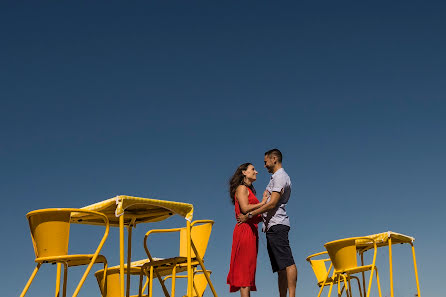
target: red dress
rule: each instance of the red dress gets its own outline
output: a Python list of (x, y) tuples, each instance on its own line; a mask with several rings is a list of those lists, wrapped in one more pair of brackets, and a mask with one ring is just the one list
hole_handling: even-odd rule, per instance
[[(241, 224), (236, 224), (233, 233), (232, 251), (231, 254), (230, 269), (227, 278), (227, 282), (230, 286), (230, 292), (236, 292), (242, 287), (250, 287), (251, 291), (256, 291), (255, 278), (258, 247), (258, 224), (261, 220), (260, 214)], [(249, 204), (256, 204), (260, 202), (258, 200), (248, 187), (249, 194), (248, 199)], [(235, 213), (236, 219), (240, 212), (240, 207), (236, 198), (235, 200)]]

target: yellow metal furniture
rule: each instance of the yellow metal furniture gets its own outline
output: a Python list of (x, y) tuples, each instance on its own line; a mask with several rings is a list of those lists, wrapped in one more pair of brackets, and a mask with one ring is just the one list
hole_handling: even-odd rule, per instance
[[(203, 270), (196, 270), (195, 272), (194, 270), (194, 274), (193, 289), (194, 287), (193, 293), (193, 297), (202, 297), (206, 288), (208, 283), (205, 275), (204, 274)], [(176, 275), (176, 278), (187, 278), (187, 275)], [(172, 278), (172, 275), (168, 276), (163, 279), (164, 282), (168, 279)], [(210, 275), (213, 271), (207, 270), (207, 274)], [(186, 297), (188, 295), (186, 295), (182, 297)]]
[[(174, 297), (175, 293), (175, 289), (176, 273), (183, 269), (187, 264), (187, 252), (188, 238), (186, 228), (174, 228), (172, 229), (155, 229), (147, 232), (144, 239), (144, 247), (148, 257), (149, 261), (142, 266), (141, 274), (142, 272), (148, 276), (149, 286), (149, 297), (152, 297), (152, 282), (154, 274), (159, 280), (161, 276), (159, 271), (171, 271), (172, 275), (172, 281), (171, 296)], [(204, 265), (203, 258), (205, 254), (212, 229), (213, 221), (209, 220), (196, 220), (191, 225), (191, 245), (193, 250), (191, 256), (191, 266), (195, 268), (200, 265), (204, 276), (212, 291), (215, 297), (217, 296), (209, 275)], [(170, 233), (173, 232), (180, 232), (180, 243), (179, 256), (177, 257), (159, 260), (154, 260), (148, 248), (147, 243), (148, 238), (151, 234), (160, 233)], [(163, 289), (166, 296), (169, 296), (164, 285), (162, 284)], [(189, 292), (192, 288), (191, 284), (187, 284)]]
[[(102, 296), (113, 297), (119, 297), (121, 292), (120, 279), (120, 265), (107, 268), (107, 272), (105, 274), (103, 269), (98, 271), (95, 274)], [(125, 274), (141, 276), (141, 266), (149, 261), (148, 259), (143, 259), (145, 260), (133, 261), (131, 263), (131, 267), (130, 272), (127, 268), (127, 264), (124, 264), (124, 268)], [(141, 279), (139, 292), (143, 292), (145, 290), (148, 284), (148, 279), (145, 283), (142, 289), (142, 279)], [(160, 271), (161, 276), (169, 275), (172, 272), (170, 271)], [(158, 258), (154, 258), (155, 261), (162, 260)], [(185, 268), (181, 271), (187, 271), (187, 267), (183, 267)], [(106, 274), (106, 280), (103, 279)], [(137, 294), (132, 296), (138, 296)], [(187, 278), (187, 274), (185, 277)]]
[[(109, 267), (106, 273), (102, 270), (97, 271), (95, 274), (102, 296), (113, 297), (120, 297), (120, 267), (118, 264), (117, 266)], [(141, 274), (141, 269), (144, 264), (150, 262), (149, 258), (144, 260), (134, 261), (131, 262), (131, 268), (129, 272), (127, 269), (127, 265), (124, 265), (124, 269), (126, 274), (136, 275), (140, 276), (139, 288), (139, 292), (144, 292), (148, 286), (149, 280), (147, 277), (143, 286), (143, 274)], [(193, 273), (193, 297), (197, 296), (201, 297), (207, 286), (207, 280), (202, 270), (195, 270)], [(163, 284), (165, 287), (165, 281), (172, 278), (172, 266), (168, 267), (159, 267), (157, 270), (160, 276), (165, 276), (163, 280)], [(176, 273), (187, 271), (186, 265), (181, 267), (177, 267)], [(187, 278), (187, 275), (176, 275), (176, 278)], [(165, 260), (160, 258), (153, 258), (154, 261)], [(131, 296), (132, 297), (140, 296), (139, 294)], [(208, 270), (208, 274), (210, 275), (212, 271)], [(144, 297), (149, 295), (140, 295)], [(104, 280), (104, 276), (106, 276), (106, 280)]]
[[(351, 294), (350, 275), (358, 273), (362, 273), (370, 270), (370, 277), (366, 297), (370, 297), (370, 291), (373, 277), (373, 273), (375, 270), (379, 296), (381, 297), (381, 291), (377, 267), (375, 265), (377, 248), (375, 240), (367, 237), (353, 237), (329, 242), (324, 245), (327, 251), (334, 268), (334, 278), (338, 278), (338, 293), (340, 293), (339, 288), (339, 284), (342, 277), (346, 289), (347, 295)], [(364, 265), (358, 266), (357, 259), (357, 242), (359, 240), (372, 242), (374, 250), (373, 260), (371, 265)], [(326, 285), (324, 281), (323, 286)]]
[(390, 231), (386, 232), (365, 236), (367, 239), (357, 241), (357, 249), (361, 257), (361, 263), (363, 263), (363, 256), (364, 252), (375, 247), (369, 239), (373, 239), (377, 247), (383, 247), (388, 246), (389, 250), (389, 265), (390, 283), (391, 297), (394, 297), (393, 282), (393, 275), (392, 252), (392, 244), (409, 244), (411, 245), (413, 261), (415, 277), (417, 289), (417, 296), (421, 297), (420, 290), (416, 260), (415, 250), (414, 245), (414, 238), (406, 235)]
[[(63, 297), (66, 296), (67, 271), (68, 267), (83, 265), (88, 265), (72, 296), (76, 297), (94, 263), (104, 263), (104, 270), (107, 266), (106, 258), (99, 253), (108, 235), (109, 229), (109, 223), (108, 219), (104, 214), (93, 211), (68, 208), (59, 208), (57, 209), (46, 209), (33, 211), (28, 213), (27, 218), (29, 223), (35, 254), (36, 256), (35, 261), (37, 265), (27, 283), (20, 296), (24, 297), (42, 264), (47, 263), (57, 264), (56, 296), (59, 296), (60, 284), (60, 277), (61, 263), (64, 267)], [(84, 214), (93, 217), (105, 226), (105, 232), (94, 254), (86, 254), (68, 255), (70, 223), (72, 222), (72, 216), (76, 214)]]
[[(119, 281), (120, 297), (130, 296), (130, 273), (125, 274), (124, 266), (124, 230), (126, 226), (128, 231), (127, 246), (127, 266), (131, 268), (131, 253), (132, 231), (133, 227), (140, 223), (158, 222), (166, 219), (174, 215), (180, 215), (186, 219), (186, 253), (187, 261), (186, 268), (188, 275), (188, 297), (192, 297), (192, 289), (193, 271), (191, 263), (191, 238), (190, 233), (193, 214), (193, 206), (192, 204), (128, 196), (121, 195), (81, 208), (85, 210), (93, 210), (105, 214), (109, 220), (111, 226), (119, 227), (120, 236), (119, 247), (120, 255), (119, 276)], [(101, 222), (91, 216), (79, 214), (75, 219), (79, 220), (79, 223), (90, 224), (101, 224)], [(124, 280), (126, 275), (127, 281)]]
[[(339, 276), (336, 278), (330, 277), (329, 274), (333, 266), (331, 262), (329, 258), (319, 259), (314, 259), (324, 255), (329, 254), (325, 251), (308, 256), (306, 259), (310, 264), (312, 268), (317, 280), (317, 284), (320, 288), (318, 295), (318, 297), (320, 296), (325, 286), (330, 286), (328, 295), (330, 297), (333, 285), (337, 283)], [(350, 277), (356, 279), (359, 287), (360, 297), (362, 294), (359, 279), (354, 276)], [(326, 266), (326, 262), (330, 262), (329, 270), (327, 270)], [(341, 290), (341, 296), (345, 287), (344, 285)]]

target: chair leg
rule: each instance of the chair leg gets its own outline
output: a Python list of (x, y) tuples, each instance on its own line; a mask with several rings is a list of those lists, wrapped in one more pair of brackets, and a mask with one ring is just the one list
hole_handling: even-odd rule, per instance
[[(350, 284), (349, 279), (349, 278), (343, 274), (342, 277), (343, 277), (344, 285), (346, 291), (346, 295), (347, 297), (351, 296)], [(342, 295), (342, 292), (341, 293)]]
[(152, 297), (153, 293), (153, 278), (155, 273), (160, 283), (165, 296), (168, 297), (170, 297), (169, 293), (166, 288), (164, 283), (160, 275), (156, 269), (155, 270), (154, 266), (150, 266), (149, 270), (149, 274), (147, 276), (146, 267), (145, 269), (144, 265), (142, 269), (148, 278), (149, 286), (148, 290), (149, 290), (148, 296), (151, 297)]
[(378, 288), (379, 296), (382, 297), (380, 284), (379, 279), (378, 270), (376, 266), (375, 268), (376, 274), (377, 284)]
[(342, 293), (341, 294), (340, 287), (340, 283), (341, 277), (339, 274), (338, 279), (337, 287), (338, 291), (338, 297), (340, 297)]
[(370, 273), (369, 283), (368, 286), (367, 293), (366, 297), (370, 297), (370, 291), (372, 283), (373, 277), (373, 273), (375, 269), (375, 268), (373, 265)]
[[(364, 271), (360, 274), (362, 274), (363, 291), (363, 295), (364, 297), (367, 296), (366, 290), (365, 275)], [(361, 266), (364, 266), (364, 254), (365, 253), (361, 252)]]
[(362, 297), (362, 291), (359, 279), (358, 277), (352, 277), (350, 278), (356, 279), (356, 280), (358, 284), (358, 286), (360, 297)]
[(143, 270), (141, 269), (139, 278), (139, 282), (138, 297), (141, 297), (142, 296), (143, 288), (142, 284), (143, 280)]
[(150, 266), (149, 273), (149, 297), (152, 297), (153, 291), (153, 266)]
[(176, 278), (176, 263), (174, 263), (174, 266), (172, 270), (172, 280), (171, 293), (171, 297), (174, 297), (175, 296), (175, 292)]
[(196, 296), (200, 297), (199, 296), (199, 293), (195, 283), (193, 280), (193, 286)]
[(330, 297), (332, 291), (333, 285), (333, 281), (330, 285), (329, 290), (327, 297)]
[[(326, 282), (326, 281), (325, 279), (321, 286), (317, 297), (320, 297)], [(330, 293), (331, 291), (331, 286), (330, 288)]]
[(61, 269), (61, 263), (57, 263), (57, 267), (56, 280), (55, 293), (55, 297), (59, 297), (60, 289), (60, 285)]
[(146, 276), (146, 280), (143, 287), (141, 292), (145, 292), (143, 291), (146, 290), (148, 288), (149, 280)]
[(85, 281), (85, 280), (89, 273), (92, 267), (95, 262), (96, 258), (94, 256), (93, 258), (87, 267), (81, 279), (76, 288), (74, 293), (73, 293), (72, 297), (76, 297), (78, 294)]
[[(320, 297), (321, 294), (328, 278), (331, 270), (332, 268), (332, 264), (331, 264), (326, 276), (321, 286), (320, 285), (320, 289), (317, 297)], [(331, 293), (334, 281), (330, 284), (330, 286), (328, 296), (329, 297)], [(333, 278), (334, 280), (335, 273), (333, 270)]]
[(38, 263), (36, 267), (33, 271), (33, 272), (30, 277), (23, 290), (20, 296), (20, 297), (24, 297), (30, 286), (38, 271), (41, 265), (41, 263)]
[(197, 250), (193, 242), (191, 242), (191, 246), (201, 267), (203, 271), (203, 273), (207, 281), (212, 292), (214, 297), (218, 297), (218, 296), (212, 282), (204, 264), (204, 263)]
[(67, 285), (67, 278), (68, 268), (68, 264), (66, 263), (64, 263), (64, 272), (63, 289), (63, 297), (66, 297)]
[(103, 278), (101, 282), (101, 288), (102, 286), (101, 292), (103, 297), (106, 297), (107, 295), (107, 277), (108, 265), (106, 261), (104, 264), (104, 269)]
[(348, 285), (349, 295), (352, 296), (351, 281), (351, 280), (350, 276), (346, 276), (348, 277), (347, 282), (348, 280)]
[(345, 284), (344, 284), (341, 289), (341, 291), (340, 295), (342, 295), (342, 293), (343, 293), (345, 288)]
[(152, 271), (152, 277), (150, 281), (152, 284), (153, 278), (153, 274), (155, 274), (159, 281), (159, 283), (160, 283), (165, 296), (168, 297), (170, 297), (169, 293), (162, 280), (161, 276), (158, 272), (157, 269), (152, 266), (151, 265)]

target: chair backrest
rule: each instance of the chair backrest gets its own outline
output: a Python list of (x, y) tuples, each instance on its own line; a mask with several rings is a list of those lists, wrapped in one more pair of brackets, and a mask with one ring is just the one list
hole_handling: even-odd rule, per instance
[(68, 254), (68, 250), (69, 236), (71, 211), (52, 209), (48, 209), (46, 210), (41, 210), (33, 211), (27, 214), (32, 239), (36, 258), (47, 257), (62, 256)]
[(103, 286), (103, 282), (104, 270), (100, 270), (95, 273), (96, 278), (101, 292), (101, 296), (114, 297), (120, 297), (120, 291), (121, 293), (120, 286), (120, 273), (119, 269), (108, 269), (106, 277), (105, 292)]
[[(199, 273), (196, 273), (194, 276), (194, 284), (195, 288), (193, 288), (192, 293), (193, 293), (192, 296), (195, 297), (202, 297), (206, 288), (208, 283), (205, 276), (203, 272)], [(209, 276), (212, 272), (208, 270)]]
[(333, 264), (335, 271), (342, 271), (353, 268), (357, 267), (356, 238), (346, 238), (348, 239), (343, 239), (330, 242), (324, 245), (326, 249)]
[[(193, 226), (191, 229), (191, 237), (194, 244), (201, 258), (205, 258), (204, 257), (207, 247), (212, 229), (212, 223), (204, 223), (199, 225)], [(182, 228), (180, 232), (180, 246), (179, 257), (187, 257), (187, 248), (186, 250), (187, 245), (186, 228)], [(192, 258), (196, 256), (192, 248), (191, 254)]]
[(320, 283), (324, 281), (326, 279), (327, 275), (327, 270), (325, 262), (328, 260), (309, 260), (309, 262), (317, 279), (317, 282)]

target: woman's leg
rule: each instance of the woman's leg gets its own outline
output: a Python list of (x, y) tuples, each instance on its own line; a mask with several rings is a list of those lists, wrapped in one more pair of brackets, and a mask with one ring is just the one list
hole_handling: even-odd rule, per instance
[(250, 297), (250, 287), (241, 287), (240, 290), (241, 297)]

